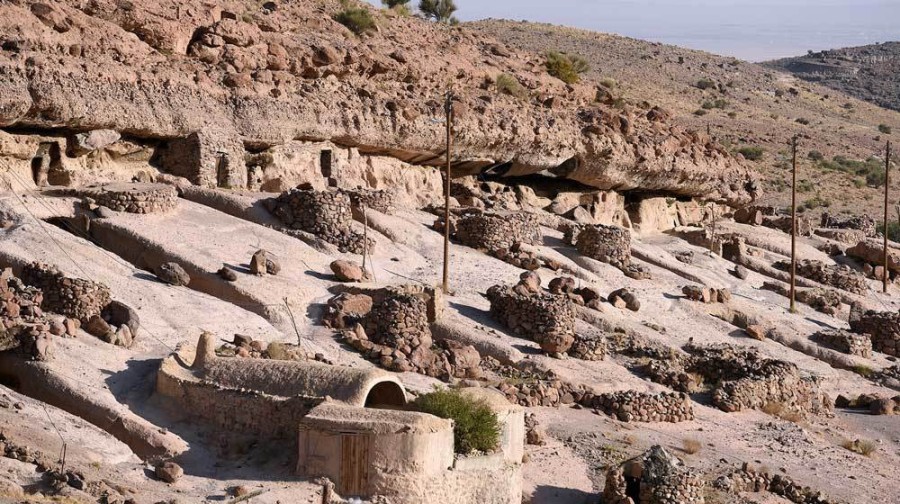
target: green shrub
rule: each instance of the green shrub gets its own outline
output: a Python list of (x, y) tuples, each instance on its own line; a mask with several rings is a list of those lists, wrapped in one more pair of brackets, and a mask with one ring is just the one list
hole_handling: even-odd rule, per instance
[[(897, 241), (900, 236), (900, 224), (896, 221), (890, 221), (888, 224), (888, 228), (887, 235), (890, 240)], [(882, 223), (877, 225), (877, 232), (884, 234), (884, 224)]]
[(795, 120), (797, 121), (796, 122), (802, 125), (809, 125), (811, 121), (805, 118), (799, 118)]
[(802, 193), (806, 193), (814, 191), (814, 185), (809, 179), (803, 179), (798, 182), (797, 187), (797, 191)]
[(741, 147), (738, 151), (745, 159), (753, 161), (758, 161), (762, 159), (766, 150), (760, 147), (750, 146), (746, 147)]
[(830, 171), (838, 171), (862, 177), (868, 185), (875, 187), (881, 187), (884, 183), (884, 168), (881, 160), (873, 157), (864, 161), (850, 159), (844, 156), (835, 156), (831, 161), (825, 160), (820, 160), (819, 165), (823, 170)]
[(551, 51), (546, 54), (545, 68), (550, 75), (559, 79), (568, 84), (572, 84), (577, 83), (580, 79), (580, 75), (586, 72), (590, 69), (589, 65), (586, 60), (576, 55), (570, 55), (554, 51)]
[(411, 1), (409, 0), (381, 0), (383, 5), (384, 5), (389, 8), (394, 8), (400, 6), (405, 6)]
[(738, 116), (737, 112), (731, 111), (727, 114), (729, 118), (734, 119)]
[(426, 18), (445, 23), (452, 24), (456, 24), (459, 22), (453, 16), (457, 8), (453, 0), (422, 0), (419, 5), (419, 10), (423, 13)]
[(519, 98), (527, 97), (527, 91), (516, 78), (507, 74), (502, 74), (497, 77), (495, 84), (498, 91), (505, 94)]
[(698, 81), (696, 85), (699, 89), (704, 90), (718, 88), (715, 82), (709, 79), (704, 78)]
[(805, 208), (809, 210), (813, 210), (821, 207), (826, 208), (831, 206), (831, 201), (817, 194), (815, 197), (807, 199), (804, 203)]
[(358, 36), (375, 30), (376, 24), (369, 10), (365, 8), (348, 7), (334, 15), (333, 19), (346, 27)]
[(431, 414), (441, 418), (453, 420), (454, 426), (455, 450), (456, 454), (469, 454), (475, 452), (489, 453), (495, 450), (499, 444), (501, 427), (497, 416), (488, 405), (482, 401), (469, 398), (456, 390), (438, 390), (419, 397), (413, 405), (418, 411)]
[(889, 135), (892, 134), (892, 130), (891, 126), (884, 124), (880, 124), (878, 127), (879, 132)]
[(722, 99), (717, 99), (713, 101), (706, 101), (702, 104), (702, 108), (707, 110), (716, 109), (722, 109), (726, 108), (730, 103), (726, 100)]
[(699, 116), (703, 116), (707, 114), (708, 112), (708, 111), (702, 108), (695, 111), (694, 110), (694, 115)]
[(822, 161), (824, 158), (824, 156), (821, 152), (816, 150), (813, 150), (808, 153), (808, 158), (814, 161)]

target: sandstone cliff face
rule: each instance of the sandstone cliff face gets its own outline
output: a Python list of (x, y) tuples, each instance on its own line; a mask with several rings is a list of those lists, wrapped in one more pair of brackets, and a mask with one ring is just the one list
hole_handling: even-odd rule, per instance
[[(542, 55), (518, 52), (464, 27), (448, 27), (374, 10), (379, 31), (359, 38), (331, 18), (341, 7), (338, 1), (258, 2), (222, 0), (165, 0), (146, 2), (123, 0), (64, 0), (49, 2), (14, 0), (0, 4), (0, 127), (16, 132), (69, 133), (107, 128), (120, 132), (126, 141), (152, 143), (156, 162), (164, 171), (196, 164), (195, 184), (247, 186), (246, 156), (294, 141), (327, 141), (368, 154), (390, 155), (411, 164), (440, 165), (444, 146), (443, 93), (450, 83), (457, 93), (454, 165), (457, 174), (471, 174), (492, 167), (518, 175), (548, 170), (598, 188), (649, 191), (741, 203), (753, 198), (756, 188), (754, 173), (705, 136), (674, 125), (666, 112), (646, 103), (615, 106), (596, 102), (597, 86), (588, 80), (570, 87), (545, 73)], [(499, 92), (493, 82), (502, 74), (514, 77), (528, 92), (522, 99)]]

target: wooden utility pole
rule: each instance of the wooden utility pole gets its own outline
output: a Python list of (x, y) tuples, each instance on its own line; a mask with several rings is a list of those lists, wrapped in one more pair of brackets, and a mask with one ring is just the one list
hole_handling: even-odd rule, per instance
[(792, 137), (792, 221), (791, 244), (791, 264), (790, 287), (790, 313), (796, 313), (796, 250), (797, 224), (797, 204), (796, 200), (797, 172), (797, 136)]
[(884, 251), (883, 270), (882, 275), (883, 293), (887, 293), (888, 289), (889, 270), (888, 267), (889, 256), (888, 245), (888, 234), (889, 226), (888, 217), (889, 195), (889, 173), (891, 153), (891, 143), (887, 140), (885, 166), (885, 173), (884, 216)]
[(449, 294), (449, 258), (450, 236), (450, 204), (451, 182), (451, 159), (452, 137), (452, 124), (453, 114), (452, 105), (453, 95), (452, 90), (448, 90), (446, 96), (445, 110), (446, 118), (446, 174), (444, 225), (445, 229), (444, 238), (444, 251), (443, 278), (442, 289), (445, 294)]

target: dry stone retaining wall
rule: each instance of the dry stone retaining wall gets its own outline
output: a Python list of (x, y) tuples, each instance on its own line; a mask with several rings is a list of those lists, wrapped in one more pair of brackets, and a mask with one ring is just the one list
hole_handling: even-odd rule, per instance
[(796, 504), (837, 504), (838, 501), (830, 500), (819, 492), (814, 491), (808, 487), (804, 487), (796, 483), (788, 477), (777, 473), (772, 475), (765, 472), (758, 472), (751, 469), (745, 464), (743, 468), (717, 479), (714, 484), (716, 488), (733, 493), (756, 492), (766, 491), (784, 498)]
[(363, 207), (387, 214), (392, 214), (395, 208), (395, 194), (385, 190), (357, 189), (340, 189), (337, 191), (345, 194), (349, 197), (352, 209), (362, 209)]
[(871, 345), (873, 350), (893, 356), (900, 356), (900, 312), (888, 312), (868, 311), (862, 314), (855, 305), (851, 310), (850, 327), (854, 332), (868, 335), (871, 339)]
[[(363, 236), (349, 229), (353, 220), (351, 198), (343, 191), (317, 191), (301, 189), (296, 189), (284, 193), (270, 203), (270, 211), (288, 227), (312, 233), (337, 246), (343, 251), (362, 253), (366, 247)], [(369, 239), (369, 251), (374, 245), (374, 241)]]
[(565, 353), (574, 343), (575, 311), (571, 300), (565, 295), (557, 295), (546, 293), (526, 293), (511, 287), (496, 285), (488, 290), (487, 296), (491, 303), (491, 314), (500, 322), (514, 332), (541, 345), (544, 351), (550, 353)]
[(842, 216), (832, 215), (826, 212), (821, 215), (821, 227), (826, 228), (838, 229), (857, 230), (862, 232), (865, 237), (873, 237), (877, 235), (876, 221), (868, 215), (855, 216)]
[(623, 422), (666, 422), (675, 423), (693, 420), (694, 416), (692, 402), (686, 393), (648, 393), (632, 391), (621, 391), (597, 395), (587, 394), (580, 403), (584, 406), (596, 409)]
[[(802, 277), (810, 279), (823, 284), (858, 294), (866, 294), (868, 290), (868, 286), (864, 277), (845, 266), (828, 265), (821, 261), (811, 260), (803, 260), (797, 263), (797, 274)], [(786, 261), (780, 261), (773, 264), (774, 267), (783, 271), (790, 271), (790, 262)]]
[(90, 280), (67, 277), (54, 267), (46, 264), (36, 262), (27, 265), (23, 268), (21, 276), (22, 281), (41, 290), (43, 294), (42, 307), (46, 310), (82, 321), (86, 321), (94, 316), (99, 316), (103, 308), (109, 304), (111, 299), (108, 287)]
[(625, 267), (629, 265), (631, 260), (631, 239), (630, 232), (626, 229), (614, 226), (597, 225), (584, 228), (577, 237), (576, 246), (580, 254), (618, 267)]
[(486, 213), (465, 215), (456, 221), (455, 228), (455, 236), (461, 242), (471, 247), (492, 252), (511, 248), (518, 243), (539, 244), (542, 236), (538, 221), (529, 214), (522, 212), (510, 212), (506, 213)]
[(846, 354), (855, 355), (866, 358), (870, 358), (872, 354), (872, 341), (867, 335), (857, 334), (842, 330), (832, 330), (828, 331), (823, 331), (813, 334), (812, 339), (827, 347)]
[(94, 188), (81, 189), (76, 191), (79, 195), (93, 199), (97, 205), (104, 206), (115, 211), (141, 214), (166, 212), (177, 208), (178, 194), (175, 187), (167, 184), (111, 184)]

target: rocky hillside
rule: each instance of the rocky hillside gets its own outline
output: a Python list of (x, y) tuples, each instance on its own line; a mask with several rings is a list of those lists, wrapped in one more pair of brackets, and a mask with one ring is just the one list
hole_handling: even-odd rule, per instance
[(777, 60), (767, 63), (766, 66), (789, 72), (806, 81), (815, 82), (865, 101), (871, 102), (883, 107), (900, 111), (900, 46), (900, 42), (888, 42), (886, 43), (814, 52), (802, 56)]
[(900, 114), (853, 98), (818, 84), (804, 81), (773, 69), (727, 57), (619, 36), (550, 25), (500, 20), (488, 20), (468, 25), (484, 34), (489, 34), (517, 48), (534, 52), (560, 51), (581, 55), (590, 65), (589, 79), (601, 82), (621, 106), (646, 101), (658, 104), (672, 113), (675, 121), (689, 128), (704, 131), (708, 128), (714, 138), (735, 153), (742, 150), (758, 160), (752, 164), (763, 174), (764, 203), (784, 206), (789, 204), (789, 139), (795, 135), (800, 135), (800, 201), (817, 213), (827, 205), (830, 211), (865, 212), (879, 216), (879, 162), (863, 163), (872, 157), (883, 159), (884, 143), (890, 136), (879, 130), (880, 125), (888, 125), (895, 134), (900, 130)]
[[(647, 100), (619, 107), (595, 103), (598, 84), (590, 79), (571, 87), (545, 73), (542, 55), (511, 48), (469, 27), (451, 27), (371, 9), (377, 29), (359, 36), (333, 19), (344, 7), (339, 1), (261, 2), (239, 0), (131, 2), (109, 0), (41, 2), (18, 0), (0, 4), (0, 126), (12, 132), (69, 133), (109, 127), (127, 138), (165, 152), (169, 144), (199, 131), (199, 157), (215, 171), (223, 161), (228, 173), (201, 183), (243, 188), (247, 183), (245, 156), (294, 140), (326, 140), (418, 164), (438, 164), (443, 151), (442, 99), (448, 83), (456, 89), (456, 173), (475, 173), (491, 167), (522, 175), (567, 165), (562, 175), (596, 187), (625, 190), (638, 189), (681, 196), (699, 196), (736, 203), (748, 201), (755, 187), (750, 168), (708, 138), (672, 123)], [(156, 155), (163, 170), (175, 171), (184, 156)], [(501, 93), (495, 83), (501, 76), (526, 93)]]

